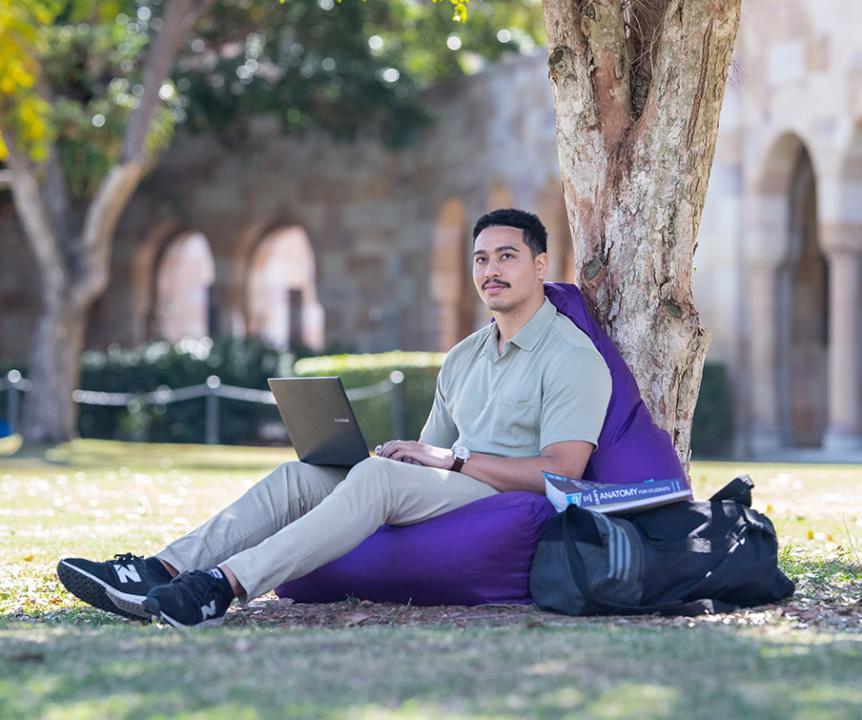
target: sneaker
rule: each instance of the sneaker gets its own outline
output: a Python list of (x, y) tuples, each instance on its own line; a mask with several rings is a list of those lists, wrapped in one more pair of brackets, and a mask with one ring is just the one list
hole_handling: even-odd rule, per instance
[(209, 626), (222, 625), (225, 614), (235, 596), (228, 580), (217, 567), (207, 571), (194, 571), (181, 573), (174, 578), (169, 585), (163, 585), (150, 590), (143, 602), (143, 607), (150, 615), (176, 627)]
[(114, 555), (114, 560), (98, 562), (80, 558), (67, 558), (60, 561), (57, 567), (57, 575), (67, 590), (83, 601), (99, 609), (132, 619), (150, 619), (143, 608), (142, 603), (148, 592), (159, 585), (170, 582), (170, 574), (163, 567), (164, 574), (160, 574), (145, 558), (129, 553)]

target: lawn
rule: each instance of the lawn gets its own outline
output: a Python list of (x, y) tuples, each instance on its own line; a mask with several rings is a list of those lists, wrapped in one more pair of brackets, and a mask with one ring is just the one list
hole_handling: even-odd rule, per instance
[(798, 584), (797, 596), (782, 605), (711, 617), (583, 619), (553, 615), (530, 608), (418, 608), (349, 601), (323, 606), (288, 604), (268, 594), (244, 610), (233, 610), (223, 628), (184, 632), (122, 620), (86, 607), (65, 592), (53, 574), (59, 556), (106, 557), (121, 552), (153, 553), (227, 503), (291, 453), (282, 450), (192, 446), (144, 445), (83, 441), (20, 457), (7, 440), (0, 455), (0, 718), (146, 718), (167, 716), (205, 718), (561, 718), (860, 718), (862, 707), (862, 467), (699, 463), (692, 466), (696, 496), (705, 497), (743, 469), (756, 480), (755, 505), (773, 518), (782, 540), (781, 565)]

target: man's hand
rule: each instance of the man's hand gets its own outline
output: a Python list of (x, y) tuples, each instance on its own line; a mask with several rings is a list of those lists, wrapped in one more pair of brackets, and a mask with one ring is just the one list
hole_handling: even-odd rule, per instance
[(441, 448), (418, 441), (392, 440), (376, 447), (376, 452), (378, 456), (420, 465), (448, 470), (452, 468), (455, 460), (451, 449)]

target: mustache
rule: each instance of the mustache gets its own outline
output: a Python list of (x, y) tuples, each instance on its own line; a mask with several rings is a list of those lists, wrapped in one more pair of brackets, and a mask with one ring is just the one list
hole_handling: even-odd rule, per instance
[(492, 280), (494, 279), (486, 281), (482, 286), (482, 289), (486, 289), (488, 285), (495, 285), (503, 287), (511, 287), (508, 283), (498, 280)]

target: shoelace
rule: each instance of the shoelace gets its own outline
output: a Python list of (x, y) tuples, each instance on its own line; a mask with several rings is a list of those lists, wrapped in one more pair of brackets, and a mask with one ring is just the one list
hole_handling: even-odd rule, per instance
[(114, 558), (122, 562), (129, 562), (136, 561), (145, 559), (141, 556), (130, 553), (125, 553), (123, 554), (115, 554)]

